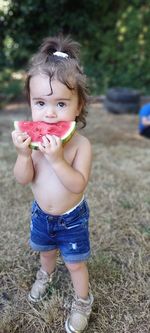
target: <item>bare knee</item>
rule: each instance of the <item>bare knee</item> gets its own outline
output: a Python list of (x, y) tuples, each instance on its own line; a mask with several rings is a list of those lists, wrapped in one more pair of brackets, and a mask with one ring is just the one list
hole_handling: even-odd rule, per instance
[(84, 262), (80, 262), (78, 263), (65, 263), (67, 268), (71, 274), (72, 273), (79, 271), (83, 269), (85, 269), (86, 265)]
[(40, 257), (47, 259), (50, 258), (48, 259), (52, 258), (55, 258), (57, 254), (57, 250), (52, 250), (50, 251), (46, 251), (40, 252)]

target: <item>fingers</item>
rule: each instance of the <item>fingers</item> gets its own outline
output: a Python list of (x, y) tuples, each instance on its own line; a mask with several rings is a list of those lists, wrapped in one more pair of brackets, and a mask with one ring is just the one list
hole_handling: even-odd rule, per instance
[(46, 135), (46, 136), (42, 138), (47, 140), (46, 141), (47, 145), (49, 143), (52, 145), (50, 146), (55, 146), (61, 144), (61, 139), (58, 137), (54, 135)]
[(42, 137), (43, 141), (42, 143), (39, 143), (39, 149), (44, 155), (48, 161), (52, 164), (53, 164), (59, 160), (63, 159), (63, 154), (62, 143), (60, 138), (56, 136), (47, 135)]
[(61, 139), (57, 136), (53, 135), (52, 137), (55, 142), (55, 143), (57, 146), (61, 146), (62, 144), (62, 143)]
[(12, 133), (12, 137), (14, 141), (18, 142), (22, 142), (23, 141), (27, 138), (29, 137), (27, 133), (23, 132), (25, 133), (17, 131), (13, 131)]
[(27, 133), (25, 131), (24, 133), (17, 131), (13, 131), (12, 134), (12, 138), (13, 142), (16, 147), (26, 147), (30, 144), (31, 140), (31, 139)]
[(57, 147), (61, 146), (61, 139), (58, 137), (54, 135), (46, 135), (41, 139), (43, 139), (43, 143), (41, 144), (40, 142), (39, 147), (48, 148), (46, 147), (51, 147), (52, 149)]
[(45, 149), (42, 143), (39, 143), (38, 146), (39, 150), (43, 153), (45, 153)]
[(31, 138), (29, 137), (23, 141), (22, 146), (24, 147), (28, 147), (31, 142)]
[(43, 147), (48, 147), (50, 144), (50, 140), (52, 143), (52, 140), (49, 135), (47, 138), (47, 136), (43, 136), (42, 138), (43, 142), (42, 145), (43, 143)]

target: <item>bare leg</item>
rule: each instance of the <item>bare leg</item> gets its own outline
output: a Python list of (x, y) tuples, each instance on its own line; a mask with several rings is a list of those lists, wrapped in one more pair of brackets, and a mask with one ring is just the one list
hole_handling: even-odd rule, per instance
[(93, 297), (91, 293), (89, 293), (89, 276), (87, 267), (85, 262), (79, 262), (81, 263), (76, 263), (72, 264), (66, 263), (66, 265), (70, 273), (75, 291), (76, 296), (72, 304), (71, 311), (67, 318), (65, 325), (66, 331), (67, 333), (74, 332), (83, 332), (85, 328), (87, 328), (90, 315), (92, 309)]
[(72, 263), (66, 263), (66, 267), (67, 267), (70, 273), (72, 281), (74, 287), (75, 293), (79, 298), (86, 299), (88, 298), (89, 286), (89, 276), (87, 267), (85, 262), (82, 262), (78, 263), (70, 264)]
[(50, 274), (54, 271), (56, 264), (57, 251), (55, 248), (55, 250), (40, 252), (40, 256), (41, 266), (43, 270), (44, 271)]

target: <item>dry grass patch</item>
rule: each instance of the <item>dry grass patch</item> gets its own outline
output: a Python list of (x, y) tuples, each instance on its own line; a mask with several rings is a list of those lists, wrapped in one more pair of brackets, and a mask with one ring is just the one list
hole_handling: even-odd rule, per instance
[[(150, 140), (142, 139), (137, 135), (137, 115), (113, 115), (106, 112), (101, 104), (90, 108), (88, 121), (89, 126), (84, 130), (91, 140), (93, 145), (93, 169), (87, 192), (87, 196), (91, 207), (91, 236), (92, 254), (89, 264), (91, 286), (95, 299), (92, 313), (87, 333), (148, 333), (150, 328), (150, 251)], [(69, 275), (60, 258), (58, 258), (58, 280), (54, 283), (49, 291), (49, 297), (39, 305), (33, 306), (27, 301), (27, 296), (39, 265), (39, 255), (31, 251), (28, 246), (29, 228), (29, 212), (32, 199), (32, 195), (29, 187), (22, 187), (15, 182), (12, 171), (16, 156), (11, 140), (10, 135), (13, 120), (25, 117), (24, 108), (20, 113), (7, 111), (1, 114), (0, 138), (1, 142), (0, 151), (1, 162), (0, 167), (0, 181), (1, 191), (0, 204), (1, 224), (0, 245), (1, 249), (0, 268), (0, 288), (1, 292), (0, 301), (0, 333), (63, 333), (65, 319), (70, 307), (72, 296), (72, 288)]]

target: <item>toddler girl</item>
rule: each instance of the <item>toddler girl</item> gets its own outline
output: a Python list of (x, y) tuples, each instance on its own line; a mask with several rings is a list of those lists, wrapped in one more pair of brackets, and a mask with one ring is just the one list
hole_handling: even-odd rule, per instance
[[(75, 293), (75, 298), (73, 302), (71, 312), (66, 321), (65, 327), (67, 332), (82, 332), (87, 326), (93, 301), (93, 297), (89, 290), (89, 277), (86, 262), (90, 255), (89, 231), (88, 230), (89, 210), (88, 205), (84, 197), (84, 192), (89, 180), (92, 156), (91, 145), (88, 139), (76, 130), (70, 141), (63, 145), (59, 137), (48, 135), (43, 136), (42, 141), (38, 150), (31, 150), (29, 146), (32, 139), (26, 134), (16, 130), (12, 132), (12, 138), (18, 154), (14, 169), (14, 175), (19, 183), (24, 185), (31, 183), (32, 191), (35, 199), (32, 206), (31, 229), (30, 245), (34, 251), (39, 251), (41, 268), (37, 273), (35, 281), (29, 294), (29, 299), (34, 302), (40, 301), (46, 294), (47, 288), (54, 274), (58, 248), (70, 274)], [(79, 45), (68, 37), (55, 37), (45, 39), (38, 51), (31, 60), (30, 67), (27, 74), (26, 87), (27, 94), (31, 109), (32, 121), (43, 121), (49, 123), (56, 123), (60, 121), (74, 121), (82, 123), (84, 128), (86, 124), (86, 117), (87, 89), (86, 78), (79, 63)]]

